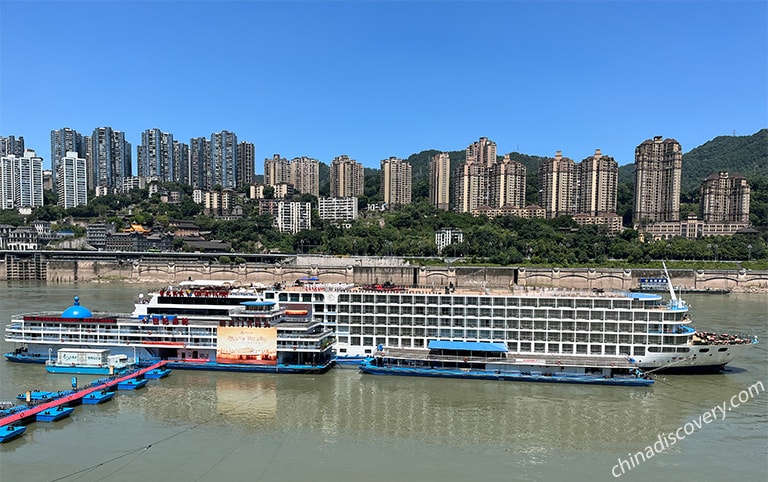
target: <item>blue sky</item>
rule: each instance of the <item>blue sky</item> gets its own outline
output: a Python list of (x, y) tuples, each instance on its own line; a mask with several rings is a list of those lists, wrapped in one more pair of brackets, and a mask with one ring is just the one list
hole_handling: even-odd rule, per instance
[(305, 155), (327, 163), (343, 153), (371, 168), (389, 156), (405, 157), (425, 149), (461, 150), (482, 136), (495, 140), (499, 154), (515, 151), (551, 157), (557, 150), (578, 161), (600, 149), (623, 165), (632, 162), (636, 145), (656, 135), (678, 139), (685, 152), (719, 135), (748, 135), (768, 126), (768, 3), (764, 1), (448, 1), (218, 2), (196, 1), (0, 1), (0, 136), (19, 135), (50, 165), (50, 130), (69, 126), (88, 136), (99, 125), (124, 131), (135, 152), (142, 130), (157, 127), (182, 141), (228, 129), (256, 146), (257, 173), (263, 173), (263, 159), (277, 153), (287, 158)]

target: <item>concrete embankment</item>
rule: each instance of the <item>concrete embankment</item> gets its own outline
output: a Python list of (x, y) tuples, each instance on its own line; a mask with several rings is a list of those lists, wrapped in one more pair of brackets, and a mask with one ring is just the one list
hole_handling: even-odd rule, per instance
[[(503, 289), (511, 286), (585, 289), (626, 290), (639, 288), (641, 278), (663, 277), (663, 271), (645, 269), (573, 268), (569, 269), (528, 267), (416, 266), (400, 258), (383, 258), (315, 256), (286, 256), (274, 262), (255, 262), (223, 263), (207, 260), (203, 261), (169, 255), (159, 258), (137, 256), (131, 259), (95, 259), (84, 253), (64, 259), (60, 256), (37, 255), (24, 258), (6, 256), (0, 260), (0, 280), (36, 280), (50, 283), (101, 282), (119, 281), (161, 285), (172, 284), (191, 279), (231, 280), (242, 284), (261, 283), (266, 285), (291, 284), (302, 277), (317, 277), (324, 283), (372, 284), (390, 282), (397, 285), (418, 286), (431, 290), (441, 291), (451, 286), (464, 289)], [(686, 269), (669, 271), (674, 285), (684, 290), (715, 291), (768, 292), (768, 271)]]

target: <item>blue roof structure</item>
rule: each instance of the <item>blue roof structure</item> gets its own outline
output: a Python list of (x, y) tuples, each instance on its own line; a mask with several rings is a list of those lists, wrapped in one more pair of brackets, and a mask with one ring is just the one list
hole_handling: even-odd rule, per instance
[(659, 294), (646, 293), (636, 292), (629, 292), (628, 294), (630, 298), (634, 299), (643, 300), (661, 300), (662, 296)]
[(507, 346), (503, 343), (477, 342), (462, 342), (452, 341), (430, 340), (428, 344), (428, 349), (443, 350), (481, 351), (485, 352), (504, 353), (508, 351)]
[(246, 306), (252, 306), (263, 307), (274, 306), (276, 302), (266, 301), (244, 301), (246, 302), (242, 302), (239, 304)]
[(93, 313), (87, 308), (85, 306), (81, 306), (79, 302), (79, 297), (75, 295), (74, 300), (74, 304), (68, 308), (62, 313), (61, 317), (64, 318), (80, 318), (78, 319), (91, 318)]

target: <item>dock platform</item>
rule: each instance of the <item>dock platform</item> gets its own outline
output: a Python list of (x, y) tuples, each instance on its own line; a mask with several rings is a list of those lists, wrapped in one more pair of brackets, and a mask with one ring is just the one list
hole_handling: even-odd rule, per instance
[(74, 405), (82, 403), (82, 398), (94, 392), (116, 388), (118, 383), (133, 379), (143, 375), (148, 371), (162, 368), (167, 362), (161, 361), (156, 364), (127, 373), (108, 380), (102, 383), (79, 390), (63, 392), (62, 396), (50, 399), (46, 399), (44, 403), (32, 406), (4, 417), (0, 418), (0, 427), (18, 423), (24, 423), (25, 420), (34, 420), (38, 413), (63, 405)]

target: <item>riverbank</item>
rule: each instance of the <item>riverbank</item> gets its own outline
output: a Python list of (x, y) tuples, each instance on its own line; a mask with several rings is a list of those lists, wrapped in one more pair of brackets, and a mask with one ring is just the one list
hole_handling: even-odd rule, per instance
[[(373, 257), (285, 256), (268, 260), (247, 261), (238, 263), (221, 263), (168, 253), (160, 257), (154, 256), (123, 258), (92, 256), (87, 253), (69, 253), (66, 257), (54, 252), (5, 257), (0, 261), (0, 281), (32, 280), (50, 283), (92, 282), (97, 283), (131, 283), (164, 286), (194, 279), (220, 280), (247, 285), (260, 283), (269, 286), (277, 284), (290, 285), (302, 278), (313, 277), (324, 283), (340, 283), (362, 285), (388, 282), (403, 286), (419, 286), (439, 292), (452, 288), (471, 290), (522, 288), (547, 288), (593, 290), (630, 290), (640, 288), (640, 279), (664, 277), (661, 269), (573, 268), (559, 268), (520, 266), (512, 267), (453, 265), (422, 266), (412, 265), (407, 259)], [(684, 291), (707, 292), (721, 292), (768, 293), (768, 271), (687, 269), (672, 269), (669, 273), (675, 287)]]

